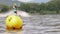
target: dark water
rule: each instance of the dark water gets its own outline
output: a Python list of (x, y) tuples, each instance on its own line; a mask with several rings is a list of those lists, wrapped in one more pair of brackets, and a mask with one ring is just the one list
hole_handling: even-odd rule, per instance
[(0, 17), (0, 34), (60, 34), (60, 15), (35, 15), (31, 17), (23, 17), (24, 23), (23, 22), (24, 26), (23, 24), (23, 29), (18, 31), (12, 31), (14, 32), (8, 31), (6, 30), (5, 21), (6, 18), (4, 17)]

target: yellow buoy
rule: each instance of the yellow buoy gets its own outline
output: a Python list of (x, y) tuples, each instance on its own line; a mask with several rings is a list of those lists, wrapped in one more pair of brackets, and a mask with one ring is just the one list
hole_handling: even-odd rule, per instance
[(22, 28), (23, 24), (23, 19), (22, 21), (21, 17), (13, 15), (11, 15), (7, 17), (6, 22), (6, 27), (9, 29), (18, 29)]

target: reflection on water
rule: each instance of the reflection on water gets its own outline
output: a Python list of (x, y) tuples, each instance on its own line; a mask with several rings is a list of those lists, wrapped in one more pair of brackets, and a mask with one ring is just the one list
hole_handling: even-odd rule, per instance
[(24, 30), (6, 30), (6, 34), (22, 34), (22, 31)]
[(4, 17), (5, 18), (1, 17), (0, 18), (0, 34), (60, 34), (60, 15), (35, 15), (34, 17), (34, 15), (30, 17), (23, 17), (24, 22), (23, 25), (24, 23), (23, 28), (22, 30), (6, 30), (5, 21), (6, 18)]
[(6, 27), (6, 33), (10, 34), (8, 33), (13, 34), (21, 34), (23, 30), (24, 29), (7, 29)]

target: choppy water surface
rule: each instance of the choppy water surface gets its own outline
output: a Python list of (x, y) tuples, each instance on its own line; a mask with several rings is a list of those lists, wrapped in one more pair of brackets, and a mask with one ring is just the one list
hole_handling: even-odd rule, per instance
[(12, 32), (6, 30), (5, 21), (6, 18), (4, 17), (0, 17), (0, 34), (60, 34), (60, 15), (33, 15), (35, 16), (27, 17), (23, 17), (24, 23), (23, 22), (24, 26), (23, 24), (23, 30), (16, 31)]

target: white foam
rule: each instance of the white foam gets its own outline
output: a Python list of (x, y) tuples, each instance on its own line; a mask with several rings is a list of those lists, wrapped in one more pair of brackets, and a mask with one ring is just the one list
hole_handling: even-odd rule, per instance
[[(4, 13), (0, 13), (0, 17), (5, 17), (9, 15), (15, 15), (15, 12), (14, 14), (13, 10), (8, 11), (10, 12)], [(18, 15), (21, 15), (23, 17), (30, 17), (29, 13), (28, 13), (24, 11), (18, 11), (20, 10), (17, 11)]]

